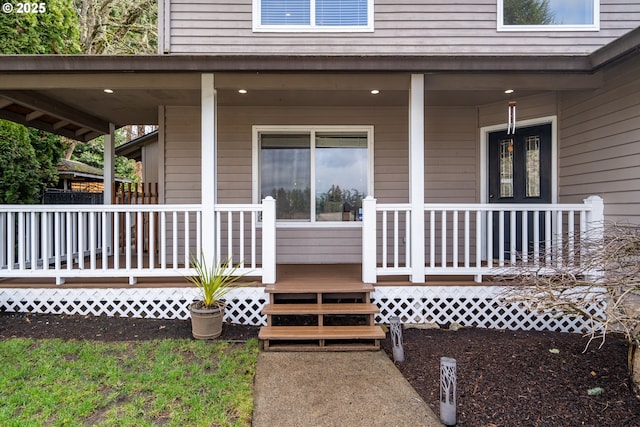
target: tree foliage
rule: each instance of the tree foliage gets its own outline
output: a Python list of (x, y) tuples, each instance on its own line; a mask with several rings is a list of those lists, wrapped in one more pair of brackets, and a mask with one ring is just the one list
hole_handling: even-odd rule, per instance
[(90, 54), (130, 54), (157, 53), (157, 8), (155, 0), (74, 0), (81, 24), (80, 37), (83, 53)]
[(72, 0), (47, 0), (45, 13), (0, 13), (0, 53), (5, 54), (67, 54), (80, 53), (79, 20)]
[(549, 25), (554, 23), (554, 17), (549, 7), (549, 0), (504, 0), (503, 13), (504, 11), (504, 25)]
[[(100, 137), (86, 143), (76, 144), (72, 158), (77, 161), (102, 169), (104, 168), (104, 138)], [(136, 167), (134, 161), (122, 156), (115, 156), (115, 171), (116, 175), (134, 180), (136, 180)], [(116, 133), (116, 145), (120, 145), (121, 143), (125, 142), (122, 137), (123, 133), (120, 129)]]
[(38, 198), (40, 178), (38, 171), (34, 166), (38, 164), (35, 151), (30, 141), (29, 131), (23, 126), (6, 121), (0, 120), (0, 165), (0, 203), (7, 204), (24, 204), (33, 203)]

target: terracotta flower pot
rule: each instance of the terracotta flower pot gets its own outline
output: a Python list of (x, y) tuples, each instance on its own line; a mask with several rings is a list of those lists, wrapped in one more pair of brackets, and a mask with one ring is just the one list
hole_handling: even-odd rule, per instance
[(192, 331), (193, 337), (197, 339), (208, 340), (216, 338), (220, 336), (222, 332), (222, 326), (224, 314), (224, 305), (222, 304), (217, 307), (211, 308), (203, 307), (202, 302), (198, 301), (189, 305), (189, 310), (191, 315)]

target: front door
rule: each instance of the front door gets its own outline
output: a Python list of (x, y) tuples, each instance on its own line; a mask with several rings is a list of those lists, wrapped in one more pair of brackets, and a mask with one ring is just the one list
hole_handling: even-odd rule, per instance
[[(516, 134), (508, 135), (506, 131), (493, 132), (489, 134), (489, 203), (512, 204), (540, 204), (551, 203), (551, 123), (516, 129)], [(529, 213), (527, 220), (529, 241), (527, 247), (523, 248), (520, 230), (522, 230), (522, 216), (519, 212), (516, 216), (516, 252), (531, 251), (533, 239), (533, 213)], [(503, 243), (505, 260), (510, 257), (511, 238), (510, 237), (511, 215), (507, 212), (504, 216), (504, 228)], [(499, 213), (495, 212), (493, 216), (493, 254), (495, 258), (499, 253), (500, 236), (499, 229)], [(544, 226), (544, 219), (541, 215), (539, 231), (543, 234)]]

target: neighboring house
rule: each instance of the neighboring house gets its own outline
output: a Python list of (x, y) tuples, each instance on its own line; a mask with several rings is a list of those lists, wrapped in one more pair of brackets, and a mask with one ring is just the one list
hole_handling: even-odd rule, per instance
[[(58, 188), (64, 190), (82, 192), (103, 192), (104, 186), (104, 178), (102, 169), (94, 167), (78, 161), (63, 159), (57, 165), (59, 179)], [(115, 182), (130, 182), (130, 180), (119, 177), (114, 177)]]
[[(553, 9), (554, 23), (542, 25), (510, 25), (502, 0), (453, 2), (373, 0), (275, 2), (271, 0), (181, 1), (159, 1), (159, 55), (145, 56), (7, 56), (0, 58), (0, 117), (84, 140), (106, 134), (106, 164), (112, 164), (114, 128), (129, 124), (158, 125), (158, 160), (160, 247), (153, 256), (133, 251), (132, 258), (116, 267), (100, 267), (108, 258), (87, 260), (89, 267), (64, 266), (65, 251), (49, 247), (42, 257), (55, 259), (48, 269), (28, 268), (27, 255), (3, 245), (1, 276), (58, 278), (103, 276), (135, 278), (184, 275), (190, 254), (201, 248), (207, 256), (223, 259), (231, 255), (265, 284), (277, 282), (279, 265), (362, 264), (362, 282), (389, 282), (417, 296), (431, 291), (421, 284), (445, 275), (476, 282), (527, 255), (547, 263), (562, 255), (559, 247), (602, 222), (602, 205), (596, 195), (603, 199), (605, 221), (640, 221), (640, 1), (584, 0), (572, 3), (574, 10)], [(108, 227), (93, 241), (111, 241)], [(4, 230), (18, 227), (5, 213)], [(508, 104), (515, 101), (515, 113), (508, 114)], [(507, 121), (515, 116), (515, 135)], [(112, 165), (104, 179), (113, 180)], [(102, 212), (121, 212), (110, 206)]]
[(158, 173), (159, 169), (158, 158), (158, 152), (159, 148), (158, 139), (158, 131), (153, 131), (132, 140), (115, 148), (115, 154), (126, 157), (135, 161), (141, 165), (141, 182), (145, 184), (158, 182)]

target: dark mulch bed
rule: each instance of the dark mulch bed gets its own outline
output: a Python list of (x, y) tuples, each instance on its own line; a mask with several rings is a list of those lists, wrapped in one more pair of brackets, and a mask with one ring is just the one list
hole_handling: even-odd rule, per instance
[[(587, 339), (576, 334), (466, 329), (457, 331), (408, 329), (403, 332), (406, 362), (397, 365), (412, 385), (437, 414), (439, 410), (439, 357), (452, 357), (457, 360), (458, 390), (457, 425), (480, 427), (518, 426), (640, 426), (640, 402), (631, 391), (626, 369), (627, 346), (625, 341), (615, 337), (609, 337), (601, 349), (596, 342), (583, 353)], [(16, 314), (0, 312), (0, 340), (15, 337), (78, 339), (110, 341), (137, 340), (190, 337), (190, 321), (121, 318)], [(258, 327), (226, 324), (220, 339), (236, 341), (257, 337)], [(599, 395), (589, 396), (587, 391), (598, 387), (605, 391)], [(391, 355), (390, 342), (387, 338), (382, 347)]]
[[(439, 395), (440, 357), (453, 357), (457, 363), (457, 425), (494, 427), (501, 426), (640, 426), (640, 401), (632, 393), (627, 372), (627, 343), (618, 337), (609, 336), (600, 349), (600, 341), (594, 342), (584, 351), (588, 339), (578, 334), (526, 331), (501, 331), (481, 329), (462, 329), (457, 331), (408, 329), (403, 331), (405, 362), (395, 364), (428, 404), (439, 414)], [(599, 395), (589, 396), (588, 391), (599, 387), (605, 390)], [(392, 358), (390, 339), (382, 345)]]

